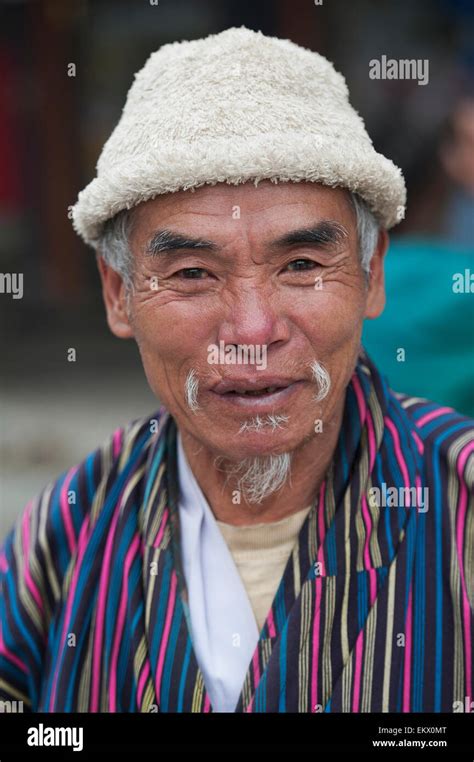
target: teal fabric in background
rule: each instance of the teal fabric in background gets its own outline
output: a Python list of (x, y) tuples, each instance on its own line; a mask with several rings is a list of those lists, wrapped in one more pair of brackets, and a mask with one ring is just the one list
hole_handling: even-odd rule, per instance
[[(365, 320), (362, 343), (381, 371), (388, 379), (391, 387), (396, 391), (430, 399), (438, 403), (453, 407), (459, 412), (474, 418), (474, 282), (471, 292), (457, 293), (453, 290), (453, 275), (467, 273), (467, 286), (469, 290), (469, 275), (474, 275), (474, 241), (472, 250), (461, 250), (440, 241), (405, 237), (392, 241), (385, 262), (387, 303), (383, 313), (377, 320)], [(397, 361), (397, 351), (401, 348), (405, 350), (405, 362)]]

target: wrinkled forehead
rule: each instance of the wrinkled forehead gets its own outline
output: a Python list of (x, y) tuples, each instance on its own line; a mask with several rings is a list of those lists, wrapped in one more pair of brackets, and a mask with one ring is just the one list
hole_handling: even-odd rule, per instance
[(284, 233), (292, 229), (326, 220), (338, 222), (346, 227), (349, 234), (355, 230), (355, 214), (349, 191), (343, 188), (332, 188), (311, 182), (282, 182), (260, 181), (257, 186), (252, 182), (235, 185), (224, 183), (203, 186), (193, 191), (189, 190), (161, 195), (140, 204), (133, 211), (133, 222), (132, 243), (141, 246), (159, 229), (164, 228), (181, 233), (211, 237), (222, 242), (238, 233), (262, 239)]

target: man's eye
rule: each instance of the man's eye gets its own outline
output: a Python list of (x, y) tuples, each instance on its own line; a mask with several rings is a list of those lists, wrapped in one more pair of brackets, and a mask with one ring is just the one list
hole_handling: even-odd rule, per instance
[(179, 278), (186, 279), (202, 279), (203, 274), (207, 277), (207, 271), (202, 268), (185, 268), (174, 274)]
[(317, 265), (313, 260), (305, 259), (296, 259), (289, 263), (287, 267), (293, 271), (300, 271), (312, 269)]

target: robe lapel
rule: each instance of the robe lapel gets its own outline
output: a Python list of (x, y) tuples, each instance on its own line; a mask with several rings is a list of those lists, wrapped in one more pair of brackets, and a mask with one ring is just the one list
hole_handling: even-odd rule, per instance
[(179, 547), (178, 489), (176, 459), (176, 425), (166, 412), (160, 422), (160, 432), (150, 454), (142, 511), (144, 622), (145, 639), (142, 645), (143, 663), (136, 668), (139, 711), (184, 712), (211, 712), (210, 702), (192, 645), (189, 623), (189, 613)]

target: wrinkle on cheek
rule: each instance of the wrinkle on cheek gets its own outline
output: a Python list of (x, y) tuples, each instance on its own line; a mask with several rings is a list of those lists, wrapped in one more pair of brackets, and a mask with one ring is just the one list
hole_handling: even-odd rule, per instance
[(143, 280), (141, 284), (136, 285), (133, 296), (133, 304), (134, 310), (138, 313), (142, 310), (147, 308), (151, 305), (155, 309), (160, 309), (174, 303), (179, 303), (183, 301), (183, 295), (177, 293), (157, 281), (157, 286), (153, 288), (151, 280)]
[(345, 280), (348, 279), (355, 279), (360, 280), (362, 276), (360, 265), (355, 263), (353, 257), (347, 256), (340, 260), (332, 263), (326, 267), (325, 271), (330, 274)]
[(322, 287), (319, 289), (315, 289), (315, 294), (322, 296), (326, 295), (332, 299), (337, 299), (340, 303), (352, 305), (355, 310), (366, 301), (367, 290), (365, 281), (362, 271), (354, 267), (350, 269), (342, 267), (333, 268), (320, 272), (315, 277), (321, 278)]

